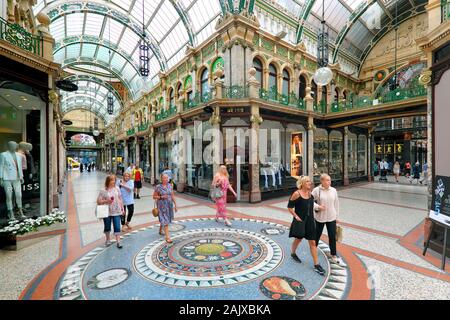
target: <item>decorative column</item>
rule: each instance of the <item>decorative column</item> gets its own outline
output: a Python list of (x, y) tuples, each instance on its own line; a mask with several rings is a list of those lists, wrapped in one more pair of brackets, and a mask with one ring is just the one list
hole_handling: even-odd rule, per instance
[(245, 59), (245, 52), (240, 40), (236, 40), (231, 43), (231, 63), (232, 67), (231, 78), (231, 85), (245, 85), (244, 78), (244, 73), (245, 67), (244, 63)]
[(346, 126), (344, 127), (344, 131), (343, 144), (344, 142), (343, 149), (344, 149), (343, 154), (343, 176), (344, 186), (348, 186), (349, 185), (348, 166), (348, 126)]
[(123, 162), (124, 168), (125, 170), (128, 166), (128, 145), (127, 140), (125, 140), (124, 151), (124, 157)]
[(370, 127), (368, 131), (367, 146), (367, 165), (368, 181), (371, 182), (373, 181), (372, 172), (372, 162), (373, 164), (372, 157), (373, 144), (372, 141), (373, 137), (372, 134), (375, 128), (376, 127)]
[(154, 130), (153, 126), (150, 130), (149, 139), (149, 146), (151, 158), (150, 167), (151, 165), (150, 176), (150, 182), (152, 185), (155, 184), (155, 169), (156, 171), (155, 164), (155, 137)]
[(140, 146), (138, 142), (138, 138), (139, 137), (135, 136), (135, 141), (134, 139), (135, 147), (135, 164), (140, 164)]
[(224, 97), (224, 82), (221, 78), (222, 74), (223, 76), (223, 71), (219, 69), (215, 72), (215, 75), (214, 75), (216, 79), (214, 83), (214, 98), (219, 99), (225, 98)]
[(314, 119), (312, 115), (310, 115), (309, 117), (308, 115), (307, 140), (307, 169), (307, 173), (310, 178), (313, 179), (314, 175), (314, 132), (315, 128), (314, 123)]
[[(259, 131), (260, 125), (263, 121), (263, 120), (259, 113), (259, 105), (251, 105), (251, 118), (250, 116), (251, 128), (249, 157), (250, 167), (249, 169), (251, 185), (250, 196), (250, 202), (252, 203), (261, 202), (261, 192), (259, 183), (260, 179), (259, 150)], [(256, 73), (256, 69), (252, 67), (249, 70), (249, 76), (248, 85), (249, 97), (250, 99), (259, 97), (259, 92), (260, 84), (255, 77)]]
[(177, 120), (177, 131), (179, 132), (178, 139), (178, 155), (180, 156), (178, 166), (178, 170), (179, 176), (178, 174), (177, 191), (180, 192), (184, 192), (184, 187), (185, 189), (187, 179), (186, 178), (186, 159), (185, 157), (186, 153), (185, 146), (186, 148), (186, 143), (190, 143), (187, 141), (185, 141), (185, 136), (181, 134), (183, 130), (182, 125), (182, 119), (180, 116)]

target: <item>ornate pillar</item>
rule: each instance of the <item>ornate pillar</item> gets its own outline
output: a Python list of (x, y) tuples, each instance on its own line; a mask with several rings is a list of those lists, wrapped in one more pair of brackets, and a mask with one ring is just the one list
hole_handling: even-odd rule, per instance
[(231, 57), (231, 63), (232, 67), (231, 74), (231, 85), (239, 85), (241, 86), (245, 84), (244, 80), (245, 66), (244, 62), (245, 60), (245, 53), (244, 49), (242, 45), (239, 41), (235, 41), (231, 45), (231, 51), (230, 49)]
[[(250, 116), (251, 127), (250, 144), (249, 142), (250, 149), (249, 151), (250, 173), (251, 188), (250, 193), (250, 202), (252, 203), (261, 202), (261, 192), (259, 183), (260, 177), (259, 154), (259, 128), (263, 120), (259, 113), (259, 105), (252, 105), (251, 108), (251, 118)], [(249, 70), (249, 79), (247, 83), (249, 90), (249, 98), (256, 98), (259, 96), (259, 92), (260, 84), (255, 77), (256, 73), (256, 69), (252, 67)]]
[(314, 106), (313, 107), (314, 102), (314, 98), (311, 95), (311, 87), (307, 86), (309, 87), (306, 87), (305, 92), (306, 93), (304, 101), (305, 102), (306, 110), (306, 111), (311, 112), (313, 112)]
[(344, 142), (343, 149), (344, 149), (343, 154), (343, 176), (344, 186), (348, 186), (349, 185), (348, 166), (348, 141), (348, 126), (346, 126), (344, 127), (344, 131), (343, 144)]
[(149, 137), (149, 146), (151, 158), (150, 167), (151, 167), (150, 174), (150, 183), (153, 185), (155, 182), (155, 169), (156, 171), (155, 164), (155, 138), (154, 129), (155, 128), (151, 127)]
[(126, 139), (125, 141), (124, 151), (124, 155), (123, 164), (125, 169), (127, 168), (129, 164), (128, 163), (128, 144)]
[(186, 141), (185, 140), (185, 136), (181, 134), (183, 130), (182, 125), (182, 119), (181, 117), (177, 119), (177, 129), (179, 133), (178, 136), (178, 153), (179, 157), (178, 170), (179, 176), (178, 174), (177, 191), (179, 192), (183, 192), (186, 185), (186, 160), (185, 156), (186, 152), (185, 147), (186, 147), (186, 143), (190, 143)]
[(135, 147), (135, 164), (140, 164), (140, 146), (138, 142), (138, 138), (139, 137), (135, 136), (135, 141), (134, 139)]
[(373, 181), (372, 172), (372, 165), (373, 161), (372, 160), (373, 148), (373, 144), (372, 142), (373, 136), (372, 134), (375, 128), (376, 127), (372, 127), (368, 129), (367, 148), (367, 167), (368, 181), (371, 182)]
[(433, 189), (432, 190), (433, 162), (432, 137), (433, 133), (432, 120), (433, 99), (432, 94), (433, 90), (431, 85), (432, 73), (430, 70), (426, 70), (419, 76), (419, 82), (427, 88), (427, 158), (428, 172), (427, 180), (428, 192), (428, 208), (431, 208), (432, 195)]
[[(314, 123), (314, 119), (311, 115), (308, 117), (307, 138), (307, 173), (310, 178), (313, 179), (314, 175), (314, 130), (315, 128)], [(310, 103), (312, 104), (312, 100)]]

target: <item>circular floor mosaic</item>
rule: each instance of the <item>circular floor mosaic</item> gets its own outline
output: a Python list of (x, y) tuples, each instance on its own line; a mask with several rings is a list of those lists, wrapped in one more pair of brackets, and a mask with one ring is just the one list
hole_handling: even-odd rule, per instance
[(228, 299), (239, 300), (272, 299), (276, 300), (309, 299), (340, 299), (345, 295), (348, 279), (347, 266), (330, 264), (327, 258), (328, 247), (324, 242), (319, 242), (319, 261), (326, 271), (326, 276), (318, 275), (313, 269), (313, 263), (307, 242), (303, 241), (296, 252), (304, 262), (300, 264), (289, 257), (292, 241), (287, 234), (289, 227), (267, 221), (242, 218), (234, 219), (232, 228), (225, 227), (223, 223), (219, 224), (212, 218), (190, 218), (176, 221), (176, 231), (171, 232), (172, 244), (167, 244), (159, 233), (159, 224), (136, 229), (121, 236), (123, 249), (102, 245), (86, 253), (68, 267), (60, 281), (55, 295), (58, 299), (71, 300), (77, 299), (112, 300), (221, 300)]
[(188, 286), (203, 287), (220, 286), (242, 282), (256, 278), (274, 270), (282, 260), (282, 250), (276, 242), (260, 234), (246, 230), (232, 229), (209, 228), (181, 232), (172, 237), (174, 244), (168, 244), (162, 240), (158, 240), (144, 247), (137, 255), (135, 261), (135, 268), (141, 275), (150, 280), (165, 284), (176, 286)]

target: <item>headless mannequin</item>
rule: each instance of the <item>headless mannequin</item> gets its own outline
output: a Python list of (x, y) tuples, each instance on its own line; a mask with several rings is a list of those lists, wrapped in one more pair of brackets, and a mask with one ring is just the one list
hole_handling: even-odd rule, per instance
[(23, 184), (22, 158), (20, 153), (16, 152), (18, 146), (16, 142), (10, 141), (8, 144), (8, 150), (0, 154), (0, 186), (5, 189), (6, 197), (6, 202), (8, 213), (8, 219), (13, 221), (14, 217), (12, 198), (13, 192), (15, 196), (15, 201), (19, 211), (19, 219), (27, 218), (23, 215), (22, 208), (22, 199), (21, 184)]

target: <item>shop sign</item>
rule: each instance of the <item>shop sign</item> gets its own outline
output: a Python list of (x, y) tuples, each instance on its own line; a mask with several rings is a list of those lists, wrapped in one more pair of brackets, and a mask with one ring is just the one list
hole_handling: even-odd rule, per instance
[(432, 196), (432, 208), (429, 215), (430, 218), (446, 225), (450, 226), (450, 177), (437, 175), (435, 179), (435, 189)]
[(78, 86), (73, 82), (68, 80), (59, 80), (55, 82), (57, 88), (62, 89), (60, 90), (71, 92), (76, 91), (78, 90)]
[(382, 144), (376, 144), (375, 147), (375, 153), (380, 154), (384, 153), (383, 152)]
[(386, 144), (385, 147), (385, 153), (388, 154), (392, 154), (393, 152), (393, 144)]
[(226, 109), (226, 113), (243, 113), (245, 112), (245, 108), (243, 107), (237, 107), (233, 108), (228, 108)]

